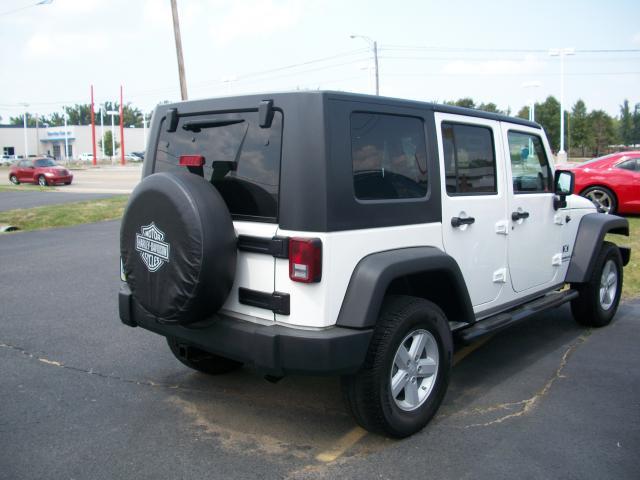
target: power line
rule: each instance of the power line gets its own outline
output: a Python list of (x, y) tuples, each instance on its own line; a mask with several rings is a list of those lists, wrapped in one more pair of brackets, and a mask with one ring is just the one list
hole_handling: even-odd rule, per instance
[(41, 0), (34, 3), (7, 11), (3, 12), (0, 13), (0, 16), (5, 16), (27, 9), (37, 6), (51, 4), (53, 0)]

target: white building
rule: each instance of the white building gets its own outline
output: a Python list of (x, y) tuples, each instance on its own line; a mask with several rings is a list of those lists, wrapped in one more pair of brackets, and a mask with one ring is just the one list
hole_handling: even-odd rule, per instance
[[(58, 160), (76, 159), (81, 153), (93, 153), (91, 126), (76, 126), (70, 125), (66, 127), (66, 136), (64, 126), (56, 127), (28, 127), (26, 132), (27, 144), (27, 151), (25, 151), (25, 130), (22, 126), (6, 125), (0, 125), (0, 150), (3, 155), (16, 156), (32, 156), (48, 154)], [(124, 143), (125, 153), (145, 151), (145, 128), (124, 127)], [(96, 149), (98, 158), (104, 158), (105, 156), (100, 146), (101, 126), (96, 124)], [(114, 139), (121, 146), (120, 130), (117, 125), (114, 129)], [(120, 147), (115, 150), (115, 157), (120, 157)], [(104, 125), (104, 133), (111, 130), (111, 126)], [(65, 142), (68, 146), (68, 152), (65, 156)]]

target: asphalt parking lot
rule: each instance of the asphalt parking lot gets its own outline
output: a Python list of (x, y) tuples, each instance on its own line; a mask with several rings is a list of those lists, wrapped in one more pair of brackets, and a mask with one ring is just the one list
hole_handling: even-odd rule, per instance
[(288, 377), (277, 384), (267, 383), (249, 368), (216, 378), (190, 371), (173, 358), (162, 338), (148, 332), (123, 326), (117, 316), (118, 264), (118, 221), (55, 230), (0, 235), (0, 475), (0, 479), (65, 478), (195, 478), (577, 478), (582, 479), (637, 478), (640, 464), (640, 301), (623, 304), (612, 326), (592, 331), (576, 326), (567, 307), (536, 318), (457, 353), (450, 390), (438, 415), (423, 432), (399, 442), (368, 434), (356, 426), (343, 408), (337, 378)]

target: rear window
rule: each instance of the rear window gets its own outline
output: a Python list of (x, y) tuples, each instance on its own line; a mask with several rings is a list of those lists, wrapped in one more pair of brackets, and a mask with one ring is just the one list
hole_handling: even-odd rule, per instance
[(420, 119), (395, 115), (359, 112), (354, 112), (351, 116), (351, 146), (355, 197), (361, 200), (384, 200), (421, 198), (426, 196), (428, 188), (426, 145), (423, 123)]
[(154, 172), (179, 171), (187, 168), (178, 166), (180, 155), (197, 155), (205, 157), (204, 178), (215, 186), (221, 194), (234, 218), (240, 220), (277, 221), (282, 129), (282, 113), (275, 110), (272, 125), (268, 128), (260, 128), (257, 110), (231, 113), (201, 114), (190, 116), (180, 116), (176, 132), (166, 132), (166, 125), (163, 119), (156, 155)]

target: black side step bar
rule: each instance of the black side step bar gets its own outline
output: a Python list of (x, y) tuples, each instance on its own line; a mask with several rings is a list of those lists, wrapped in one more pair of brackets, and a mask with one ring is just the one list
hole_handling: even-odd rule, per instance
[(565, 290), (563, 291), (550, 293), (541, 298), (536, 299), (514, 309), (509, 311), (500, 313), (477, 322), (471, 326), (457, 331), (456, 334), (461, 341), (468, 344), (481, 337), (490, 333), (494, 333), (522, 321), (531, 316), (544, 310), (557, 307), (577, 297), (579, 293), (575, 290)]

